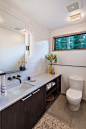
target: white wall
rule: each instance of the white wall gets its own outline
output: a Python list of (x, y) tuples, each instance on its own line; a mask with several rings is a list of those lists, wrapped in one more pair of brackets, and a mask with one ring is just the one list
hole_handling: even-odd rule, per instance
[[(52, 53), (57, 54), (57, 58), (58, 64), (67, 65), (82, 66), (86, 66), (86, 50), (79, 50), (63, 51), (52, 51), (52, 38), (53, 36), (57, 36), (66, 34), (73, 33), (81, 31), (86, 31), (86, 23), (82, 24), (75, 26), (65, 28), (57, 30), (51, 31), (51, 38), (50, 49), (50, 53)], [(54, 67), (56, 72), (58, 73), (62, 73), (62, 92), (65, 93), (66, 93), (66, 91), (68, 88), (68, 77), (71, 76), (82, 77), (84, 80), (84, 86), (83, 95), (83, 99), (86, 99), (86, 68), (82, 67), (75, 67), (65, 66), (61, 66), (55, 65)]]
[(11, 76), (15, 75), (20, 74), (22, 75), (22, 79), (26, 79), (29, 76), (33, 77), (44, 73), (46, 72), (47, 65), (45, 59), (45, 55), (49, 53), (49, 49), (50, 35), (50, 30), (49, 30), (45, 27), (41, 25), (35, 20), (33, 18), (29, 17), (29, 14), (28, 14), (18, 7), (18, 6), (11, 2), (11, 0), (1, 0), (0, 5), (0, 9), (1, 9), (16, 17), (17, 18), (26, 23), (26, 31), (28, 31), (31, 36), (30, 45), (30, 55), (25, 58), (27, 59), (24, 59), (28, 62), (26, 66), (27, 68), (27, 70), (21, 73), (19, 72), (20, 73), (15, 73), (6, 75), (6, 84), (7, 86), (14, 85), (19, 82), (18, 80), (14, 80), (10, 82), (10, 81), (7, 80), (8, 77)]

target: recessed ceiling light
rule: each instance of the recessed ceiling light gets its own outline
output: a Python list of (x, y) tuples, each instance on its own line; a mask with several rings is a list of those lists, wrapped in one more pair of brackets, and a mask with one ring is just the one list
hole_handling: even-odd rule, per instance
[(71, 22), (75, 22), (81, 20), (81, 13), (76, 14), (71, 16), (70, 17)]

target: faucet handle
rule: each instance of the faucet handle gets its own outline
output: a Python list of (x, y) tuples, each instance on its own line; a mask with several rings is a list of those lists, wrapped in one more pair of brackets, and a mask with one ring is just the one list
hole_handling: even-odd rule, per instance
[(13, 79), (11, 77), (7, 77), (9, 78), (7, 79), (11, 81)]
[(14, 76), (11, 78), (15, 79), (17, 77)]
[(18, 75), (16, 76), (20, 78), (21, 76), (22, 75)]

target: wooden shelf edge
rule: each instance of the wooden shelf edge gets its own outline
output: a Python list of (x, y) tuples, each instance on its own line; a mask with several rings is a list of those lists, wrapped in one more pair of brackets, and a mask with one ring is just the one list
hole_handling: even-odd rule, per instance
[(58, 84), (55, 84), (55, 85), (50, 88), (50, 89), (46, 90), (46, 93), (51, 89), (56, 86)]

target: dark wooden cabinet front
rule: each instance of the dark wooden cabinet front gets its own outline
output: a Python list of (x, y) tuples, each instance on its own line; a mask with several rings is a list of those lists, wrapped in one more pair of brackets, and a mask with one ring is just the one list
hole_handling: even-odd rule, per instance
[(61, 74), (57, 79), (57, 94), (60, 94), (61, 92)]
[(46, 109), (46, 86), (44, 86), (40, 88), (34, 92), (33, 91), (32, 105), (32, 112), (31, 110), (32, 114), (32, 118), (33, 124), (34, 126), (44, 113)]
[[(2, 125), (1, 123), (2, 128), (0, 129), (32, 129), (32, 128), (40, 118), (43, 114), (44, 113), (46, 108), (45, 105), (46, 107), (45, 102), (45, 86), (43, 86), (32, 93), (24, 98), (20, 100), (14, 104), (10, 106), (1, 112), (1, 119)], [(25, 100), (23, 100), (27, 97), (29, 97)]]
[(25, 129), (23, 128), (27, 129), (31, 129), (30, 124), (31, 126), (30, 120), (31, 114), (30, 109), (31, 111), (31, 104), (32, 96), (27, 99), (28, 100), (23, 101), (21, 100), (10, 106), (1, 112), (1, 117), (2, 125), (2, 129)]

